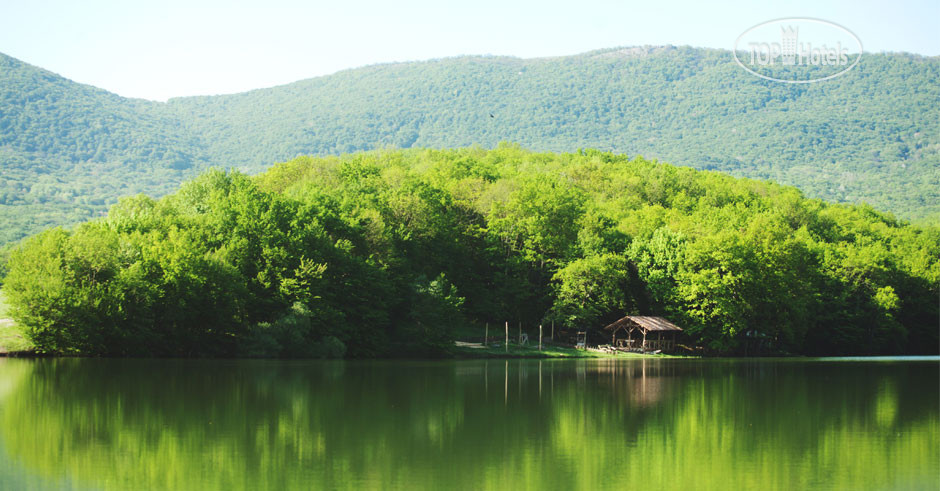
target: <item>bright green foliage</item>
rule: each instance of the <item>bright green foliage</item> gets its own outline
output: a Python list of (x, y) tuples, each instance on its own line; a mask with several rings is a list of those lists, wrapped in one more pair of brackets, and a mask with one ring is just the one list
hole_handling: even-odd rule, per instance
[[(165, 103), (123, 98), (61, 77), (0, 54), (0, 245), (53, 226), (74, 224), (103, 214), (119, 197), (142, 193), (159, 197), (211, 166), (256, 172), (299, 155), (327, 155), (395, 147), (451, 148), (477, 144), (490, 149), (506, 139), (539, 151), (562, 151), (590, 147), (797, 186), (809, 196), (844, 203), (866, 202), (903, 218), (923, 223), (940, 224), (940, 59), (906, 54), (865, 54), (858, 65), (845, 75), (818, 84), (782, 84), (759, 79), (739, 68), (728, 51), (679, 47), (608, 49), (567, 57), (524, 59), (501, 57), (461, 57), (424, 62), (377, 65), (242, 94), (172, 99)], [(550, 186), (553, 179), (590, 178), (591, 169), (581, 169), (586, 175), (559, 176), (500, 190), (525, 196), (528, 187)], [(452, 169), (488, 182), (495, 176), (493, 168), (461, 162)], [(562, 253), (537, 235), (531, 238), (538, 254)], [(664, 189), (658, 182), (643, 190), (644, 198), (655, 200)]]
[(84, 224), (69, 232), (57, 228), (32, 237), (12, 252), (4, 288), (16, 320), (41, 351), (98, 354), (216, 355), (315, 357), (405, 354), (429, 356), (448, 352), (455, 328), (467, 322), (532, 326), (554, 320), (565, 328), (594, 329), (625, 314), (666, 315), (686, 329), (686, 342), (724, 353), (743, 349), (746, 339), (760, 339), (777, 352), (817, 354), (937, 352), (940, 229), (912, 226), (865, 206), (832, 205), (803, 197), (796, 189), (591, 150), (570, 154), (538, 154), (503, 144), (497, 149), (381, 151), (320, 159), (302, 156), (255, 177), (213, 170), (182, 186), (178, 193), (156, 200), (141, 196), (121, 200), (105, 219)]
[(625, 257), (617, 254), (590, 255), (589, 256), (572, 261), (554, 275), (555, 293), (554, 315), (559, 318), (564, 326), (576, 328), (580, 326), (598, 326), (614, 321), (619, 313), (635, 312), (639, 309), (631, 294), (629, 265)]
[(537, 262), (541, 265), (550, 264), (562, 264), (572, 258), (577, 241), (579, 229), (579, 219), (583, 212), (581, 203), (583, 196), (575, 190), (558, 179), (552, 179), (542, 174), (536, 174), (533, 179), (523, 178), (517, 189), (510, 194), (507, 203), (495, 202), (489, 226), (506, 241), (511, 250), (520, 252), (526, 261)]

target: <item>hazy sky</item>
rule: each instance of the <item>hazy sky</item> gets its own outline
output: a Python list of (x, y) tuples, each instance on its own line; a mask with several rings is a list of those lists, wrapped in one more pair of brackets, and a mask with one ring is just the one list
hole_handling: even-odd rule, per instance
[(890, 1), (792, 1), (728, 2), (649, 0), (639, 2), (583, 0), (569, 2), (482, 0), (449, 3), (445, 0), (350, 0), (333, 2), (270, 0), (265, 2), (174, 0), (147, 2), (95, 0), (74, 1), (0, 0), (0, 51), (74, 80), (98, 86), (125, 96), (162, 100), (175, 96), (229, 93), (281, 84), (369, 64), (475, 54), (510, 55), (524, 57), (564, 55), (617, 46), (672, 44), (730, 49), (738, 35), (758, 22), (783, 17), (817, 17), (841, 24), (857, 34), (868, 52), (901, 51), (940, 56), (940, 0)]

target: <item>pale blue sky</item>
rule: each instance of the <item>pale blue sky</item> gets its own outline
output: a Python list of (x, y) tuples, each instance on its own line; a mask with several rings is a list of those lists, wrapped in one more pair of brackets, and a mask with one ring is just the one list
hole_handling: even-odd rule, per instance
[(940, 0), (884, 1), (797, 1), (725, 2), (650, 0), (640, 2), (589, 0), (562, 2), (543, 1), (477, 0), (449, 4), (444, 0), (352, 0), (332, 2), (271, 0), (265, 2), (174, 0), (147, 2), (96, 0), (0, 0), (0, 51), (80, 82), (98, 86), (125, 96), (161, 100), (176, 96), (229, 93), (281, 84), (369, 64), (475, 54), (490, 54), (526, 57), (564, 55), (617, 46), (672, 44), (730, 49), (739, 33), (759, 22), (782, 17), (816, 17), (836, 22), (856, 32), (868, 52), (904, 51), (933, 56), (940, 55)]

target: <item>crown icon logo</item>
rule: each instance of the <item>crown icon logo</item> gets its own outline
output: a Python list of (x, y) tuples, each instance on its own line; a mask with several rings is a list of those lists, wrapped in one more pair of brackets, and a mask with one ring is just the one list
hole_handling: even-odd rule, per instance
[(794, 28), (791, 26), (781, 27), (781, 53), (782, 63), (785, 65), (793, 65), (796, 63), (798, 40), (798, 32), (799, 28)]

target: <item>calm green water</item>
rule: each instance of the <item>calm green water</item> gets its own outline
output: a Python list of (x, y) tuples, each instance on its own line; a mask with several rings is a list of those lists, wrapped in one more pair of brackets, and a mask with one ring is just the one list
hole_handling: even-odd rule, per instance
[(0, 489), (464, 489), (937, 489), (940, 484), (940, 359), (921, 360), (607, 360), (407, 362), (328, 362), (125, 360), (0, 360)]

